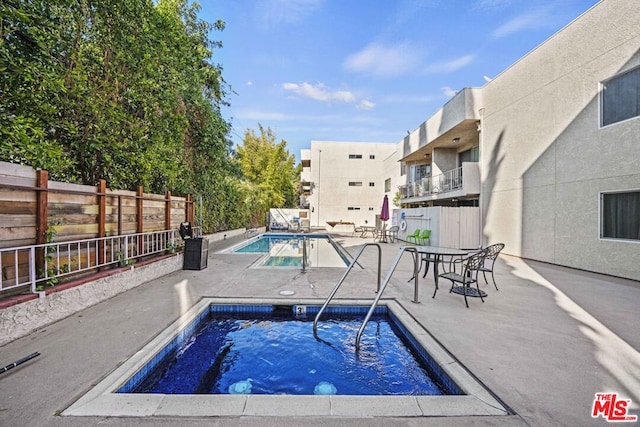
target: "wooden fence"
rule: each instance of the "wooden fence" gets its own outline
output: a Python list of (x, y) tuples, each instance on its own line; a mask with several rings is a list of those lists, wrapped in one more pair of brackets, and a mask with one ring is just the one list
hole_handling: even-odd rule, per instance
[[(56, 242), (60, 242), (177, 229), (182, 221), (194, 222), (193, 196), (175, 197), (168, 191), (163, 195), (144, 193), (142, 186), (137, 191), (109, 190), (105, 180), (101, 180), (96, 187), (50, 181), (46, 171), (0, 161), (0, 249)], [(0, 263), (4, 267), (10, 267), (16, 262), (3, 256)], [(41, 252), (37, 265), (44, 265), (44, 254)], [(2, 268), (2, 276), (7, 279), (8, 269)]]

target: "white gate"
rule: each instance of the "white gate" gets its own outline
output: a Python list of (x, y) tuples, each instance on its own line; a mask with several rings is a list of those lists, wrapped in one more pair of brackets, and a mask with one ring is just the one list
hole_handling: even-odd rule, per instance
[(430, 244), (436, 246), (459, 248), (476, 248), (481, 246), (480, 225), (480, 213), (478, 207), (425, 207), (423, 208), (400, 209), (394, 210), (393, 216), (398, 218), (401, 229), (399, 235), (400, 239), (406, 240), (406, 236), (417, 230), (431, 229)]

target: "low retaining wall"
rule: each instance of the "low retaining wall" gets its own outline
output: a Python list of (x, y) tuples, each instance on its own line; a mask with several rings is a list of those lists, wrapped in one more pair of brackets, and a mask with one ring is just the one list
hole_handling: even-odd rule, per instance
[(142, 284), (181, 269), (183, 264), (183, 254), (176, 255), (139, 267), (135, 267), (73, 287), (50, 293), (43, 297), (23, 302), (0, 310), (0, 346), (19, 338), (25, 336), (37, 329), (62, 319), (82, 310)]
[[(174, 272), (183, 268), (183, 254), (181, 253), (157, 261), (123, 270), (116, 273), (67, 287), (63, 286), (47, 289), (46, 294), (41, 297), (20, 302), (0, 309), (0, 346), (27, 335), (37, 329), (67, 317), (144, 283)], [(214, 243), (245, 234), (245, 228), (204, 235), (209, 239), (210, 253)], [(264, 232), (264, 227), (258, 229), (258, 232)]]
[[(241, 229), (229, 230), (212, 234), (207, 234), (203, 236), (208, 238), (210, 245), (210, 249), (213, 249), (210, 244), (217, 242), (225, 240), (234, 237), (238, 236), (245, 235), (246, 229), (241, 227)], [(265, 233), (265, 227), (260, 227), (255, 229), (260, 233)]]

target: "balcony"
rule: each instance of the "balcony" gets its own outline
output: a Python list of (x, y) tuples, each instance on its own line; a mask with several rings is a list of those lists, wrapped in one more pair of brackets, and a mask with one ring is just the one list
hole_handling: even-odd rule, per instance
[(401, 194), (401, 203), (412, 203), (425, 201), (442, 200), (457, 198), (471, 198), (479, 195), (480, 191), (480, 177), (478, 163), (472, 162), (464, 162), (462, 166), (435, 176), (422, 178), (423, 179), (398, 187)]

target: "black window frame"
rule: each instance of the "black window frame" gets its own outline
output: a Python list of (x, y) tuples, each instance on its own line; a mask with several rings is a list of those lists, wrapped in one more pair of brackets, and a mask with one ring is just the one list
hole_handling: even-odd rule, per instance
[(628, 70), (601, 82), (600, 99), (600, 126), (605, 127), (640, 117), (640, 66)]
[(640, 243), (640, 189), (601, 192), (599, 205), (600, 225), (599, 235), (600, 239)]

